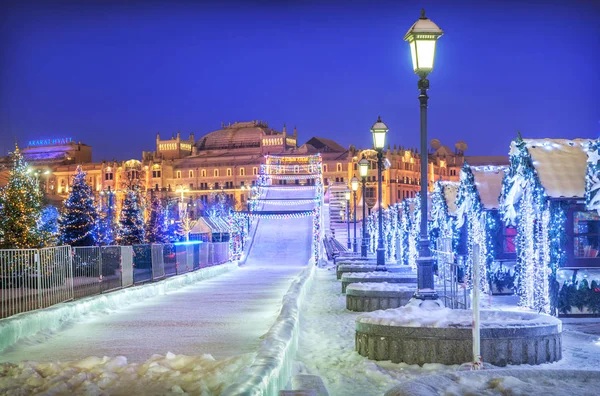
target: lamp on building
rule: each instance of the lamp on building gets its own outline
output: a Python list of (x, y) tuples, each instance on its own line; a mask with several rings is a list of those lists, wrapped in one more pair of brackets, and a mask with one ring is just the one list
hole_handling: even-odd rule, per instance
[(377, 152), (378, 176), (378, 243), (376, 251), (377, 255), (377, 260), (376, 265), (377, 270), (385, 270), (385, 253), (383, 241), (383, 229), (382, 182), (383, 158), (383, 150), (385, 146), (385, 141), (386, 135), (389, 129), (382, 121), (379, 116), (378, 119), (371, 129), (373, 136), (373, 141), (374, 147)]
[(437, 40), (443, 35), (443, 31), (432, 21), (425, 16), (425, 11), (423, 8), (420, 18), (411, 27), (403, 39), (409, 43), (414, 71), (420, 78), (418, 82), (420, 109), (420, 122), (421, 180), (420, 201), (421, 213), (419, 255), (417, 260), (418, 280), (417, 290), (415, 297), (423, 300), (428, 299), (434, 300), (438, 298), (434, 288), (433, 260), (431, 256), (427, 225), (428, 212), (427, 208), (428, 176), (427, 116), (428, 97), (427, 92), (429, 85), (428, 74), (433, 70)]
[(353, 192), (354, 206), (353, 211), (354, 209), (354, 231), (353, 252), (357, 253), (358, 248), (357, 247), (357, 237), (356, 220), (357, 214), (356, 216), (357, 211), (356, 204), (357, 196), (357, 192), (359, 184), (359, 180), (355, 175), (351, 180), (351, 188)]
[(351, 250), (350, 231), (349, 208), (350, 204), (350, 195), (351, 197), (350, 191), (346, 191), (344, 195), (346, 202), (346, 213), (347, 233), (347, 248)]
[(363, 201), (362, 210), (362, 230), (361, 253), (361, 257), (367, 257), (367, 245), (368, 237), (366, 225), (366, 178), (368, 174), (369, 162), (363, 155), (363, 158), (358, 162), (359, 174), (362, 180), (362, 197)]

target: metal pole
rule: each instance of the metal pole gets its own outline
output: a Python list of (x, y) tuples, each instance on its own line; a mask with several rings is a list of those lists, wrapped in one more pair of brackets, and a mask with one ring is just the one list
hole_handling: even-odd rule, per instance
[(438, 297), (434, 289), (433, 267), (434, 261), (431, 256), (427, 225), (428, 225), (427, 195), (428, 191), (428, 156), (427, 133), (427, 112), (428, 100), (427, 91), (429, 87), (429, 80), (423, 75), (418, 83), (420, 107), (420, 134), (421, 139), (420, 143), (421, 159), (421, 189), (420, 196), (421, 210), (420, 233), (419, 256), (417, 260), (418, 280), (418, 288), (415, 297), (422, 299), (437, 299)]
[(358, 249), (357, 242), (357, 225), (356, 221), (357, 213), (356, 202), (357, 200), (356, 191), (353, 191), (354, 207), (354, 235), (353, 252), (357, 254)]
[(349, 211), (349, 207), (350, 201), (348, 200), (346, 200), (346, 212), (347, 232), (347, 248), (350, 249), (351, 249), (350, 230)]
[(362, 176), (362, 193), (363, 197), (362, 214), (362, 230), (361, 253), (361, 257), (367, 257), (367, 240), (368, 238), (366, 226), (366, 178)]
[(385, 270), (385, 252), (383, 242), (383, 236), (382, 195), (382, 178), (383, 158), (383, 154), (381, 150), (378, 150), (377, 154), (378, 164), (378, 228), (378, 234), (377, 261), (376, 265), (377, 270)]

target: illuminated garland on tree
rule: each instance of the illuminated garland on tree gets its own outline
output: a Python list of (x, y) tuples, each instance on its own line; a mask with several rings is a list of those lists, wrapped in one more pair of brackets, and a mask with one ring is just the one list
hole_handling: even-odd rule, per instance
[(115, 193), (109, 189), (107, 192), (101, 191), (98, 206), (98, 214), (96, 227), (97, 243), (102, 246), (111, 245), (115, 243), (117, 230), (115, 199)]
[(148, 217), (146, 224), (145, 236), (147, 243), (166, 243), (169, 241), (168, 228), (165, 209), (162, 204), (160, 196), (151, 195), (151, 200)]
[(399, 262), (403, 265), (409, 265), (409, 231), (411, 228), (411, 224), (412, 220), (409, 211), (409, 201), (405, 198), (400, 205), (400, 210), (401, 220), (399, 229), (400, 249)]
[(54, 246), (58, 243), (58, 239), (59, 231), (58, 226), (59, 212), (56, 207), (48, 204), (42, 211), (38, 227), (38, 230), (41, 236), (42, 240), (42, 247), (48, 247)]
[(587, 161), (586, 184), (586, 190), (585, 194), (586, 202), (586, 206), (588, 210), (596, 210), (600, 215), (600, 139), (592, 141), (587, 148), (587, 152), (588, 156)]
[(86, 182), (86, 174), (78, 165), (76, 175), (75, 175), (68, 198), (63, 202), (63, 210), (59, 221), (60, 237), (62, 243), (74, 246), (92, 246), (96, 244), (97, 238), (95, 234), (97, 217), (98, 216), (95, 205), (94, 196), (91, 188)]
[(0, 247), (5, 248), (36, 248), (41, 246), (43, 242), (38, 227), (41, 214), (41, 194), (35, 179), (28, 171), (28, 166), (17, 147), (11, 156), (13, 163), (10, 171), (7, 185), (0, 190)]
[(123, 204), (120, 216), (119, 240), (121, 245), (129, 245), (140, 244), (144, 242), (145, 238), (144, 214), (139, 189), (137, 186), (132, 186), (127, 192)]

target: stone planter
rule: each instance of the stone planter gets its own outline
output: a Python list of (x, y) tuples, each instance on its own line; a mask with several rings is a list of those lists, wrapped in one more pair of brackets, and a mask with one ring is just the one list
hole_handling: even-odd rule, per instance
[(415, 273), (396, 273), (381, 271), (376, 271), (372, 272), (366, 272), (362, 273), (358, 272), (344, 273), (341, 278), (342, 284), (342, 293), (345, 293), (348, 285), (352, 283), (358, 283), (362, 282), (369, 283), (381, 283), (385, 282), (390, 283), (404, 283), (417, 284), (417, 278)]
[[(377, 270), (377, 264), (348, 264), (344, 263), (337, 266), (336, 273), (337, 279), (341, 279), (343, 274), (349, 272), (373, 272)], [(401, 272), (404, 273), (408, 273), (412, 271), (411, 267), (404, 265), (400, 266), (396, 265), (385, 265), (386, 272), (392, 272), (397, 273)]]
[[(452, 394), (502, 394), (559, 395), (567, 394), (585, 396), (596, 396), (600, 386), (600, 376), (597, 371), (588, 370), (538, 369), (529, 369), (525, 370), (509, 369), (493, 370), (469, 371), (460, 371), (450, 374), (424, 376), (413, 380), (401, 383), (386, 392), (384, 396), (437, 396), (444, 393), (449, 389), (453, 389)], [(504, 381), (505, 378), (511, 378), (511, 382)]]
[(352, 283), (346, 289), (346, 309), (358, 312), (369, 312), (381, 309), (397, 308), (405, 305), (413, 296), (416, 290), (416, 285), (410, 285), (383, 283)]
[[(380, 311), (361, 315), (356, 320), (355, 346), (358, 353), (372, 360), (390, 360), (395, 363), (403, 362), (409, 364), (441, 363), (447, 365), (461, 364), (472, 361), (472, 331), (469, 320), (472, 311), (460, 310), (449, 310), (451, 315), (461, 316), (459, 323), (448, 322), (444, 327), (417, 327), (402, 319), (403, 311), (413, 307), (406, 307), (394, 310)], [(535, 365), (560, 360), (562, 356), (562, 323), (557, 319), (549, 316), (530, 313), (503, 311), (481, 311), (482, 328), (480, 332), (482, 360), (496, 366), (523, 364)], [(397, 314), (399, 322), (392, 325), (365, 323), (376, 318), (378, 323), (382, 323), (379, 313), (382, 312), (391, 317)]]

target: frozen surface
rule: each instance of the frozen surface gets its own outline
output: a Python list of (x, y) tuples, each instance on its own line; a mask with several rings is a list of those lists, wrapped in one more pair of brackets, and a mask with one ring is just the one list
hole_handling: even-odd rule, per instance
[(416, 284), (408, 285), (397, 283), (389, 283), (385, 282), (377, 283), (358, 283), (353, 283), (349, 285), (346, 290), (347, 292), (351, 290), (370, 291), (416, 291)]
[[(269, 329), (280, 312), (283, 298), (291, 283), (305, 268), (311, 256), (312, 230), (312, 218), (282, 220), (260, 220), (252, 250), (245, 265), (237, 270), (203, 282), (114, 311), (85, 316), (78, 321), (66, 323), (60, 331), (42, 333), (21, 341), (4, 351), (0, 357), (1, 362), (17, 362), (24, 361), (49, 362), (81, 360), (91, 356), (125, 357), (128, 363), (123, 370), (130, 371), (145, 365), (157, 366), (150, 360), (154, 354), (166, 355), (170, 352), (176, 355), (193, 355), (192, 359), (204, 368), (202, 355), (209, 354), (217, 359), (235, 358), (223, 363), (224, 367), (245, 365), (253, 359), (238, 355), (255, 354), (261, 342), (261, 338)], [(0, 366), (0, 378), (4, 377), (12, 365)], [(175, 378), (178, 373), (166, 373), (173, 368), (156, 368)], [(222, 381), (228, 385), (236, 378), (230, 376)], [(270, 198), (276, 198), (283, 192), (270, 192)], [(125, 389), (124, 385), (111, 390), (110, 394)], [(220, 371), (206, 371), (220, 377)], [(193, 374), (202, 377), (202, 368)], [(56, 380), (56, 374), (44, 381)], [(219, 379), (208, 379), (218, 384)]]
[[(426, 327), (445, 328), (449, 327), (458, 328), (472, 327), (473, 315), (472, 310), (466, 310), (443, 308), (422, 308), (408, 305), (408, 306), (393, 309), (373, 311), (362, 315), (357, 318), (357, 322), (390, 326), (415, 327)], [(481, 314), (481, 328), (530, 327), (535, 326), (558, 325), (559, 329), (563, 325), (560, 320), (548, 315), (525, 312), (502, 311), (496, 310), (482, 310)]]
[[(345, 310), (345, 297), (340, 291), (334, 268), (327, 270), (319, 269), (315, 275), (315, 279), (301, 318), (301, 329), (296, 367), (297, 372), (321, 376), (330, 395), (381, 395), (393, 386), (425, 375), (451, 373), (458, 371), (459, 366), (447, 366), (436, 364), (427, 364), (423, 366), (392, 363), (388, 361), (371, 361), (355, 353), (355, 319), (362, 314)], [(571, 320), (563, 325), (563, 359), (558, 362), (536, 366), (509, 366), (510, 369), (566, 369), (597, 370), (600, 366), (600, 319), (587, 319)]]

